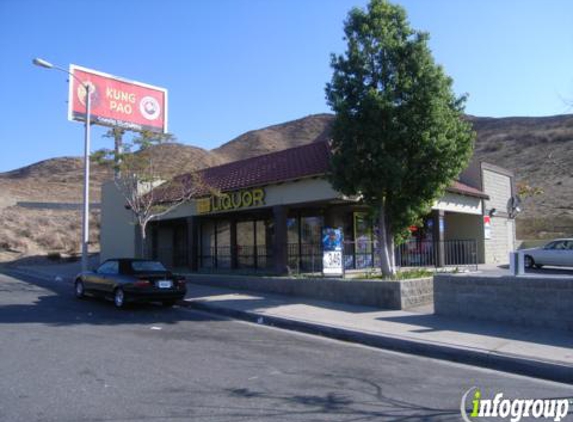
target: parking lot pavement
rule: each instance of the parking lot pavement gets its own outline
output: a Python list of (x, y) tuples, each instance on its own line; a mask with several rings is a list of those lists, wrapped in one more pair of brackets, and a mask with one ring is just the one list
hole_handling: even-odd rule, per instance
[[(94, 299), (76, 300), (69, 285), (27, 277), (0, 276), (0, 335), (1, 341), (0, 378), (0, 420), (4, 422), (57, 421), (89, 422), (98, 421), (172, 421), (216, 422), (229, 421), (294, 422), (407, 421), (452, 422), (460, 420), (462, 399), (470, 389), (478, 387), (487, 399), (500, 392), (509, 398), (533, 399), (569, 398), (572, 394), (571, 386), (464, 365), (398, 353), (276, 329), (260, 324), (249, 324), (208, 313), (178, 307), (167, 309), (154, 305), (134, 306), (124, 311), (116, 310), (112, 303)], [(469, 399), (465, 407), (471, 411)]]
[[(525, 270), (525, 276), (531, 277), (535, 277), (539, 276), (555, 278), (573, 278), (573, 267), (554, 267), (546, 266), (540, 269), (536, 268), (531, 269), (527, 268)], [(482, 264), (484, 265), (479, 265), (477, 273), (486, 276), (498, 277), (499, 276), (510, 276), (511, 274), (508, 265)], [(468, 276), (477, 274), (474, 272), (467, 273), (461, 272), (455, 275), (461, 276), (468, 275)]]

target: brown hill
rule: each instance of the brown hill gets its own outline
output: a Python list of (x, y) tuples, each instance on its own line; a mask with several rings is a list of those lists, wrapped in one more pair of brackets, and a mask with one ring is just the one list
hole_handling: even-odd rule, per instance
[[(524, 212), (518, 217), (518, 238), (548, 237), (573, 234), (573, 169), (573, 116), (564, 115), (548, 117), (526, 118), (487, 118), (468, 116), (477, 133), (475, 152), (476, 158), (513, 170), (518, 181), (543, 189), (544, 194), (525, 199)], [(0, 249), (10, 248), (25, 253), (44, 253), (52, 251), (75, 251), (79, 236), (79, 212), (67, 211), (42, 211), (15, 206), (17, 201), (62, 202), (80, 203), (82, 195), (83, 165), (80, 158), (66, 157), (47, 160), (16, 170), (0, 174)], [(329, 138), (333, 115), (319, 114), (245, 133), (220, 147), (210, 151), (191, 146), (173, 143), (153, 147), (146, 152), (153, 155), (156, 162), (174, 175), (196, 169), (220, 164)], [(92, 168), (92, 202), (98, 202), (101, 183), (112, 176), (110, 169), (94, 164)], [(97, 224), (92, 238), (97, 239)], [(97, 210), (92, 218), (98, 221)], [(97, 240), (93, 245), (97, 250)]]
[(544, 193), (525, 199), (524, 211), (518, 218), (518, 238), (540, 238), (573, 235), (573, 115), (560, 115), (548, 117), (470, 118), (477, 133), (475, 156), (482, 160), (496, 164), (515, 171), (517, 182), (541, 188)]
[(218, 155), (227, 162), (239, 160), (309, 143), (328, 139), (331, 125), (333, 120), (333, 116), (329, 114), (319, 114), (307, 116), (303, 118), (288, 122), (271, 126), (258, 130), (250, 131), (211, 151)]

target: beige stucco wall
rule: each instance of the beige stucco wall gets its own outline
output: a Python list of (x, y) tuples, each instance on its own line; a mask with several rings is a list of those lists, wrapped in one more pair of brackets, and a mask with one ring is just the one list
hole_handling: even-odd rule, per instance
[[(291, 205), (336, 199), (342, 197), (339, 193), (335, 191), (327, 181), (323, 179), (306, 179), (293, 182), (288, 182), (278, 185), (264, 186), (265, 192), (264, 206), (255, 206), (247, 208), (240, 208), (243, 210), (257, 209), (279, 205)], [(172, 212), (162, 217), (162, 220), (192, 216), (197, 215), (195, 204), (194, 202), (180, 206)], [(230, 210), (228, 211), (218, 211), (217, 214), (231, 213), (239, 210)], [(200, 215), (210, 215), (208, 213)]]
[(432, 209), (437, 210), (442, 210), (447, 212), (464, 213), (462, 214), (483, 215), (482, 203), (482, 199), (458, 194), (447, 192), (442, 198), (435, 203)]
[(125, 209), (125, 199), (118, 190), (114, 182), (110, 181), (102, 184), (102, 200), (101, 219), (100, 242), (101, 247), (100, 262), (109, 258), (128, 257), (135, 257), (135, 236), (137, 227), (134, 222), (133, 215), (131, 211)]

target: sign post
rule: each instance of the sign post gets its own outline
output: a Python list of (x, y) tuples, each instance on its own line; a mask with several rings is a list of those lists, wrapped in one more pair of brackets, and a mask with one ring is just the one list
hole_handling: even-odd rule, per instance
[(43, 68), (59, 70), (70, 75), (69, 86), (68, 119), (85, 122), (84, 153), (84, 177), (81, 248), (82, 256), (81, 263), (83, 272), (88, 271), (89, 213), (90, 144), (90, 129), (92, 123), (138, 131), (144, 130), (162, 133), (167, 133), (167, 90), (138, 82), (125, 80), (114, 76), (70, 64), (69, 70), (56, 66), (40, 58), (34, 58), (33, 64)]
[(342, 229), (338, 228), (323, 228), (322, 233), (323, 265), (323, 275), (336, 276), (343, 276), (344, 274), (343, 247), (343, 236)]

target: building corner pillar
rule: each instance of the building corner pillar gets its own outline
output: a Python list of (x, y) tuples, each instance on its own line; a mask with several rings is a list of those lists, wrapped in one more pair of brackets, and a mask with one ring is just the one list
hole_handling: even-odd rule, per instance
[(198, 270), (198, 253), (199, 243), (198, 238), (199, 226), (197, 217), (192, 216), (187, 218), (187, 260), (189, 269), (194, 272)]
[(274, 206), (273, 209), (274, 235), (273, 249), (274, 265), (275, 273), (282, 274), (288, 273), (288, 251), (287, 228), (287, 217), (288, 211), (285, 206)]

